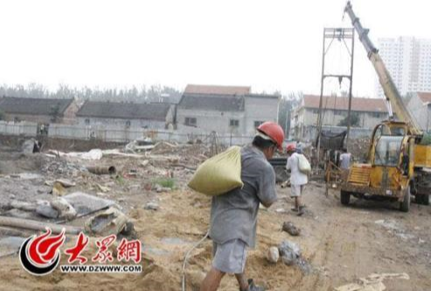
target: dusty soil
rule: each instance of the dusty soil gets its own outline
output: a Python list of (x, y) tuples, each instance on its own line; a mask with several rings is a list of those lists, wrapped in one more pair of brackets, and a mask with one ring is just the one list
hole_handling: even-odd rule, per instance
[[(257, 248), (250, 251), (246, 267), (247, 276), (272, 290), (332, 290), (336, 287), (350, 283), (374, 273), (408, 273), (410, 280), (388, 280), (384, 282), (388, 290), (410, 291), (417, 290), (431, 290), (431, 226), (429, 222), (431, 215), (431, 207), (413, 204), (410, 213), (398, 212), (396, 203), (385, 203), (352, 199), (350, 207), (341, 206), (337, 192), (332, 190), (326, 198), (324, 184), (314, 181), (306, 189), (303, 201), (307, 204), (306, 213), (300, 218), (290, 211), (293, 202), (289, 197), (289, 189), (278, 188), (279, 201), (269, 209), (260, 209)], [(17, 256), (0, 257), (0, 290), (7, 290), (171, 290), (181, 290), (182, 265), (185, 253), (206, 234), (208, 227), (210, 198), (187, 190), (185, 183), (192, 176), (192, 171), (176, 168), (169, 168), (169, 163), (154, 163), (150, 169), (139, 166), (141, 161), (135, 158), (102, 159), (101, 164), (115, 162), (125, 174), (131, 168), (138, 169), (138, 176), (123, 178), (120, 184), (109, 177), (51, 172), (36, 171), (47, 178), (68, 178), (78, 182), (76, 188), (97, 196), (94, 184), (108, 185), (112, 190), (105, 194), (107, 198), (114, 199), (134, 222), (138, 237), (143, 242), (143, 273), (137, 274), (62, 274), (58, 269), (51, 274), (43, 277), (36, 277), (28, 274), (22, 269)], [(304, 259), (311, 265), (311, 273), (305, 273), (297, 266), (286, 266), (281, 262), (271, 264), (265, 260), (265, 253), (269, 247), (278, 245), (284, 240), (294, 241), (301, 247)], [(200, 283), (211, 264), (211, 242), (208, 238), (193, 252), (186, 269), (187, 290), (199, 290)], [(166, 175), (166, 171), (173, 171), (176, 178), (176, 191), (161, 193), (146, 190), (146, 184), (154, 178)], [(301, 236), (293, 237), (281, 230), (284, 221), (291, 221), (301, 229)], [(11, 178), (4, 177), (9, 183), (2, 181), (0, 188), (0, 201), (10, 199)], [(219, 290), (238, 290), (234, 276), (225, 276)], [(16, 179), (12, 182), (25, 191), (30, 200), (34, 198), (30, 182)], [(35, 180), (35, 187), (44, 198), (48, 189), (41, 180)], [(147, 201), (156, 201), (161, 207), (156, 211), (142, 209)], [(49, 162), (30, 157), (30, 165), (39, 166)], [(13, 171), (18, 171), (20, 167), (29, 170), (29, 164), (16, 166)], [(191, 160), (181, 158), (184, 163), (190, 164)], [(14, 196), (23, 198), (17, 190)], [(71, 167), (72, 172), (78, 168)]]

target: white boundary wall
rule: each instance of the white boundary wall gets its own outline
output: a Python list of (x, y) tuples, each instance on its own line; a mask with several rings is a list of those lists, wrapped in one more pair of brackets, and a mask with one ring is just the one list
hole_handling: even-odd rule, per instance
[(37, 124), (33, 123), (22, 122), (18, 123), (10, 122), (0, 121), (0, 134), (7, 135), (17, 135), (34, 137), (37, 133)]
[[(150, 138), (154, 141), (167, 141), (183, 143), (193, 140), (194, 141), (198, 139), (205, 143), (211, 143), (215, 136), (210, 132), (203, 131), (202, 129), (192, 127), (182, 126), (176, 130), (169, 130), (134, 128), (130, 128), (111, 126), (96, 125), (90, 126), (58, 124), (50, 124), (48, 131), (48, 138), (54, 138), (88, 140), (94, 139), (109, 142), (129, 142), (138, 139)], [(31, 137), (35, 137), (38, 133), (38, 125), (35, 123), (29, 123), (23, 122), (17, 123), (0, 121), (0, 134), (5, 135), (13, 135)], [(225, 145), (236, 145), (245, 144), (251, 142), (253, 136), (245, 136), (232, 133), (232, 134), (216, 135), (217, 143)]]

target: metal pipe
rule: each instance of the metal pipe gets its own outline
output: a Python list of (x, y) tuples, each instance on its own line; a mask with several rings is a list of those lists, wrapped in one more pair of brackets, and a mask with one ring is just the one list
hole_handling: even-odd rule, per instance
[(107, 174), (111, 175), (116, 173), (116, 168), (113, 166), (88, 166), (87, 169), (90, 173), (101, 175), (103, 174)]
[[(325, 53), (326, 45), (325, 30), (324, 28), (323, 35), (323, 43), (322, 58), (321, 79), (320, 97), (319, 104), (319, 109), (317, 121), (317, 161), (321, 160), (320, 159), (321, 136), (321, 131), (323, 122), (322, 119), (323, 96), (324, 91), (325, 71)], [(318, 169), (318, 163), (317, 162), (316, 169)]]
[(351, 116), (352, 98), (353, 76), (354, 56), (354, 44), (355, 32), (356, 31), (352, 30), (352, 39), (351, 46), (352, 44), (351, 53), (350, 76), (349, 81), (349, 97), (348, 104), (347, 133), (345, 147), (348, 152), (350, 149), (349, 144), (350, 140), (351, 120)]

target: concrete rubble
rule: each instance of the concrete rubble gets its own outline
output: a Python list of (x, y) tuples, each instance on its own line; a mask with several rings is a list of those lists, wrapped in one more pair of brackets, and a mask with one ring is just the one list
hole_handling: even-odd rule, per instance
[(288, 221), (289, 222), (284, 222), (282, 226), (282, 230), (287, 232), (291, 235), (293, 236), (297, 236), (300, 235), (300, 229), (293, 224), (292, 222)]
[(50, 204), (52, 208), (58, 212), (58, 218), (63, 218), (67, 220), (73, 220), (77, 215), (77, 213), (73, 206), (65, 199), (60, 197), (57, 197), (52, 200)]
[(85, 222), (85, 229), (88, 234), (100, 236), (108, 236), (114, 234), (116, 235), (121, 233), (126, 227), (127, 221), (128, 223), (128, 218), (123, 213), (118, 210), (114, 208), (109, 208), (109, 209), (90, 218)]
[(282, 262), (287, 265), (293, 265), (297, 262), (301, 255), (301, 251), (299, 246), (295, 243), (290, 241), (284, 240), (278, 247), (278, 248)]
[(1, 186), (8, 195), (0, 200), (1, 215), (38, 221), (57, 221), (73, 225), (86, 226), (85, 230), (91, 235), (104, 235), (108, 233), (121, 233), (127, 225), (132, 226), (131, 220), (124, 213), (136, 208), (133, 199), (144, 199), (143, 209), (156, 211), (161, 208), (156, 195), (170, 192), (174, 189), (185, 189), (185, 183), (200, 163), (210, 156), (210, 147), (202, 144), (179, 144), (167, 142), (154, 142), (150, 139), (135, 140), (123, 148), (106, 150), (92, 149), (86, 152), (67, 152), (49, 149), (42, 153), (33, 154), (34, 139), (28, 139), (19, 150), (28, 154), (24, 166), (12, 172), (0, 171)]
[(269, 262), (275, 264), (278, 262), (280, 256), (279, 251), (277, 247), (270, 247), (267, 252), (267, 253), (266, 257)]

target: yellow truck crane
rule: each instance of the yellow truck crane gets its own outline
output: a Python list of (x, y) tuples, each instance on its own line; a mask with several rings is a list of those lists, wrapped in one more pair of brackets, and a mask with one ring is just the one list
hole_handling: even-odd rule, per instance
[[(388, 103), (389, 119), (376, 126), (373, 132), (369, 149), (367, 162), (362, 164), (356, 163), (350, 168), (347, 178), (341, 186), (341, 201), (342, 205), (348, 205), (351, 196), (368, 199), (399, 201), (401, 211), (408, 212), (410, 208), (411, 195), (415, 195), (416, 202), (420, 204), (429, 205), (429, 195), (431, 191), (431, 137), (423, 134), (416, 122), (406, 107), (381, 57), (368, 36), (369, 29), (364, 29), (353, 11), (349, 0), (345, 8), (359, 37), (378, 76)], [(393, 110), (398, 120), (396, 122), (393, 116)]]

